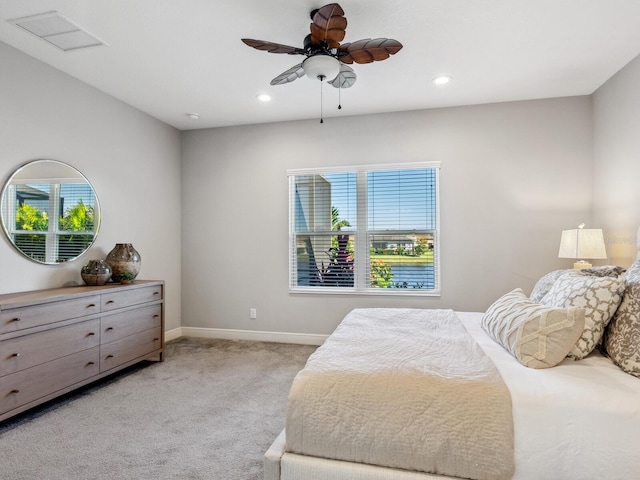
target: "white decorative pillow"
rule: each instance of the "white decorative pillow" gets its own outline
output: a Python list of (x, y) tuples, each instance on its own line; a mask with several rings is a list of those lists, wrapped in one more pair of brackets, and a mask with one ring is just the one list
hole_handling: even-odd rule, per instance
[(582, 334), (570, 352), (568, 356), (577, 359), (585, 358), (601, 340), (605, 328), (610, 321), (621, 301), (625, 286), (624, 281), (613, 277), (606, 277), (584, 276), (578, 273), (574, 274), (569, 273), (558, 278), (551, 289), (543, 299), (541, 303), (550, 307), (561, 307), (565, 308), (574, 307), (585, 309), (585, 325)]
[(555, 308), (543, 306), (528, 299), (521, 289), (516, 289), (504, 295), (490, 306), (483, 316), (481, 326), (489, 335), (506, 349), (523, 365), (533, 368), (547, 368), (555, 366), (565, 358), (582, 333), (585, 321), (585, 311), (581, 308)]

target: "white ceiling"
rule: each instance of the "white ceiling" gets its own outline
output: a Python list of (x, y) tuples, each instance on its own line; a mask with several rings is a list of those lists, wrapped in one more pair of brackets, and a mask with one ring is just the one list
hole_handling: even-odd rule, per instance
[[(0, 40), (129, 104), (177, 128), (192, 129), (313, 118), (320, 118), (320, 84), (305, 77), (285, 85), (270, 87), (269, 80), (304, 59), (300, 56), (270, 54), (247, 47), (239, 39), (247, 37), (300, 47), (309, 30), (309, 11), (330, 2), (303, 0), (0, 0)], [(590, 94), (640, 53), (640, 0), (339, 0), (349, 22), (344, 43), (366, 38), (387, 37), (402, 41), (404, 48), (386, 61), (354, 66), (359, 79), (352, 88), (342, 90), (342, 110), (337, 110), (338, 90), (324, 84), (324, 118), (383, 112)], [(110, 45), (65, 53), (17, 28), (6, 20), (55, 10)], [(430, 79), (441, 74), (453, 75), (454, 81), (446, 86), (434, 86)], [(267, 104), (255, 100), (258, 93), (269, 93), (274, 99)], [(201, 115), (197, 122), (186, 117), (187, 112)]]

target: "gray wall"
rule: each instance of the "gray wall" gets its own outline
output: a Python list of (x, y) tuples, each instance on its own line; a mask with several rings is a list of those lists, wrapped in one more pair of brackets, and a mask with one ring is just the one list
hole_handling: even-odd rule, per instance
[[(448, 308), (477, 311), (485, 309), (496, 297), (518, 286), (529, 292), (537, 278), (551, 269), (571, 266), (571, 261), (556, 258), (561, 230), (577, 226), (581, 221), (590, 224), (592, 208), (592, 122), (590, 97), (567, 98), (328, 119), (322, 125), (315, 120), (183, 132), (182, 168), (183, 184), (183, 326), (323, 334), (329, 334), (348, 311), (354, 307), (393, 306)], [(287, 232), (287, 169), (374, 163), (441, 161), (441, 228), (442, 294), (440, 298), (351, 295), (304, 295), (288, 293)], [(249, 319), (249, 308), (257, 308), (258, 319)]]
[(91, 258), (104, 258), (117, 242), (131, 242), (142, 255), (141, 278), (166, 280), (166, 309), (168, 330), (179, 327), (181, 322), (180, 209), (180, 132), (127, 105), (0, 42), (0, 177), (3, 183), (16, 168), (31, 160), (42, 158), (56, 159), (70, 164), (85, 174), (96, 190), (102, 209), (102, 226), (94, 246), (77, 260), (61, 266), (46, 266), (35, 263), (18, 254), (3, 235), (0, 241), (0, 293), (56, 287), (71, 283), (81, 283), (80, 268)]
[[(640, 176), (640, 89), (640, 59), (635, 59), (591, 96), (327, 119), (322, 126), (317, 120), (180, 132), (111, 97), (0, 42), (0, 144), (2, 148), (0, 171), (3, 181), (21, 164), (37, 158), (52, 158), (72, 164), (94, 183), (103, 209), (103, 226), (95, 246), (79, 260), (60, 266), (41, 266), (19, 256), (4, 238), (0, 241), (0, 293), (80, 283), (79, 269), (89, 258), (103, 258), (116, 242), (132, 242), (143, 256), (141, 278), (158, 278), (167, 281), (167, 330), (183, 326), (329, 334), (345, 313), (358, 306), (409, 306), (482, 310), (501, 293), (521, 285), (527, 292), (539, 276), (551, 269), (569, 266), (571, 261), (556, 259), (560, 231), (582, 222), (605, 229), (610, 263), (629, 265), (635, 256), (635, 233), (640, 220), (640, 190), (634, 186)], [(423, 161), (441, 161), (442, 293), (441, 298), (333, 295), (292, 295), (287, 292), (287, 168)], [(258, 319), (249, 320), (249, 308), (258, 308)]]
[(636, 230), (640, 223), (640, 58), (638, 56), (593, 94), (594, 139), (594, 223), (605, 229), (607, 252), (611, 263), (626, 266), (631, 264), (636, 255)]

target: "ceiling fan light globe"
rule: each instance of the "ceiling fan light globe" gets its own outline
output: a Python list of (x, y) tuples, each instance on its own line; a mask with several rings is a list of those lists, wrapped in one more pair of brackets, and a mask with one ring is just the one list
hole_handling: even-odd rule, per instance
[(307, 58), (302, 64), (303, 69), (306, 75), (313, 80), (317, 79), (331, 81), (337, 76), (340, 70), (340, 61), (329, 55), (319, 54)]

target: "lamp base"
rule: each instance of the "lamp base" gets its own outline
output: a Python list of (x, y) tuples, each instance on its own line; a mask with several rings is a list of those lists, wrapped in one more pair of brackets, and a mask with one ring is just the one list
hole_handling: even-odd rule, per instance
[(582, 260), (579, 261), (574, 263), (573, 266), (574, 269), (578, 269), (591, 268), (592, 266), (592, 264)]

